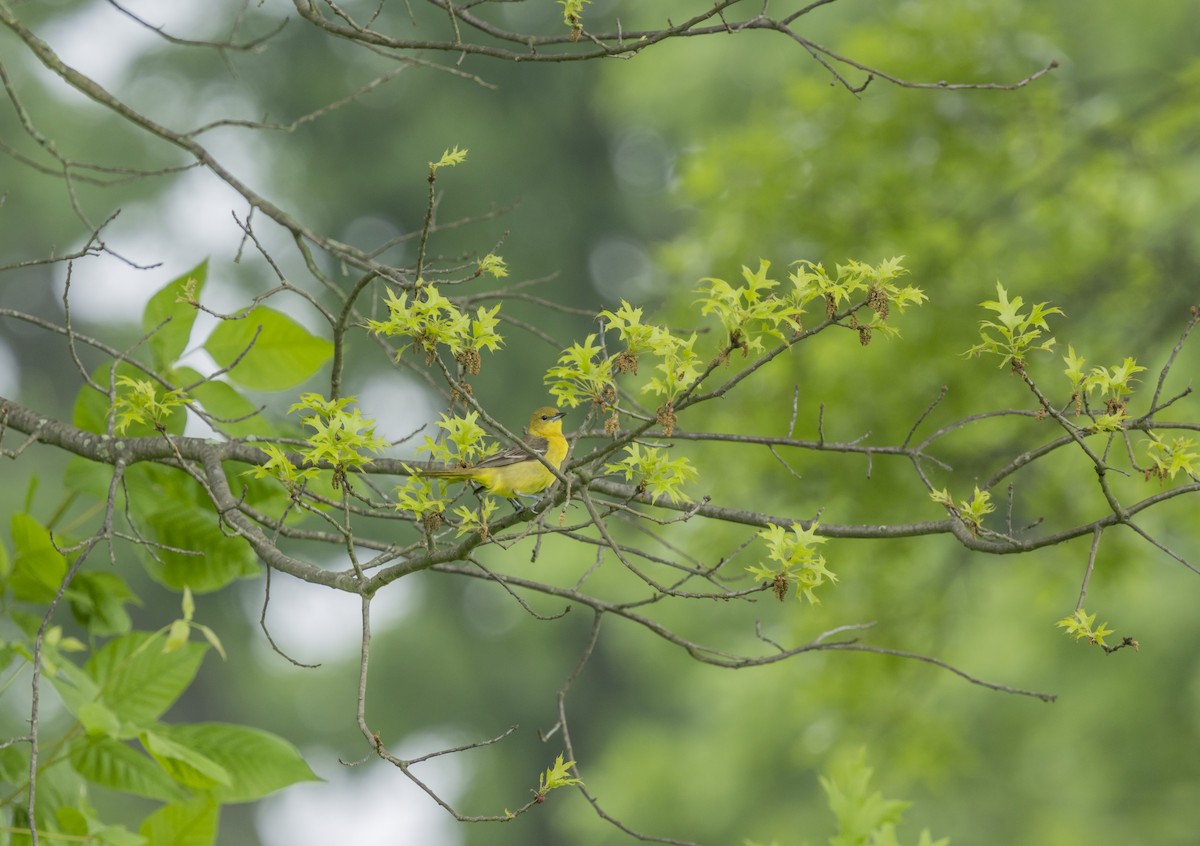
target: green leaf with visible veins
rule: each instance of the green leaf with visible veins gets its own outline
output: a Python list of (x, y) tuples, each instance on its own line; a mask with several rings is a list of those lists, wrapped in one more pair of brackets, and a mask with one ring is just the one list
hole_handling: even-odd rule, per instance
[(219, 806), (210, 795), (202, 794), (184, 803), (166, 805), (146, 817), (138, 832), (147, 838), (149, 843), (158, 846), (211, 846), (216, 840)]
[(144, 524), (155, 540), (169, 548), (157, 549), (155, 556), (145, 556), (146, 569), (154, 579), (167, 587), (178, 590), (188, 586), (194, 593), (204, 593), (216, 590), (238, 579), (253, 577), (259, 573), (257, 559), (248, 543), (241, 538), (227, 536), (220, 530), (218, 517), (211, 508), (176, 501), (163, 503), (163, 507), (143, 516)]
[(218, 765), (229, 775), (229, 784), (214, 788), (214, 796), (222, 802), (243, 802), (254, 801), (294, 783), (320, 780), (293, 745), (277, 735), (247, 726), (218, 723), (159, 726), (156, 733), (192, 750)]
[(282, 390), (300, 384), (317, 372), (332, 356), (333, 344), (310, 333), (290, 317), (272, 309), (259, 306), (240, 319), (226, 319), (218, 325), (204, 346), (221, 368), (230, 367), (229, 378), (248, 389), (269, 391)]
[(193, 642), (172, 653), (163, 653), (161, 642), (151, 642), (152, 635), (144, 632), (132, 632), (109, 642), (91, 657), (85, 668), (87, 675), (101, 687), (101, 699), (123, 722), (136, 726), (148, 726), (170, 707), (194, 680), (208, 646)]
[(252, 434), (261, 435), (269, 431), (268, 424), (261, 415), (257, 414), (258, 408), (232, 385), (225, 381), (213, 380), (202, 381), (201, 374), (190, 368), (180, 368), (173, 372), (176, 380), (181, 385), (195, 385), (189, 392), (190, 396), (199, 402), (206, 412), (220, 419), (215, 421), (222, 431), (233, 437), (241, 437)]
[(87, 780), (97, 785), (164, 802), (176, 801), (184, 796), (183, 792), (153, 759), (127, 744), (106, 738), (82, 738), (72, 743), (69, 754), (71, 766)]
[(195, 321), (197, 310), (188, 300), (198, 300), (207, 276), (207, 259), (195, 267), (168, 283), (154, 295), (146, 305), (142, 319), (142, 331), (148, 333), (160, 326), (148, 339), (155, 369), (160, 372), (169, 368), (184, 352)]

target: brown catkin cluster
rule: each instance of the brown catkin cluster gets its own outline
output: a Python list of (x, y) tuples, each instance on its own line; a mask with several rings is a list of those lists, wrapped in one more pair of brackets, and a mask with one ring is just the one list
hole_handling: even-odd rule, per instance
[(888, 319), (890, 312), (890, 304), (885, 292), (879, 287), (873, 286), (868, 290), (867, 302), (868, 306), (884, 321)]
[(672, 435), (677, 422), (677, 417), (671, 404), (667, 403), (657, 410), (656, 421), (662, 428), (663, 434), (668, 437)]
[(481, 367), (481, 357), (477, 348), (471, 347), (466, 347), (456, 353), (455, 358), (458, 364), (470, 375), (479, 375)]

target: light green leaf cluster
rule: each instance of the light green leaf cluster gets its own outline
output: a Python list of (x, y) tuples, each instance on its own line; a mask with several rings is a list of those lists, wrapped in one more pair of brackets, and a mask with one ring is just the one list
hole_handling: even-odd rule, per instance
[(433, 480), (419, 476), (409, 465), (403, 465), (410, 475), (403, 484), (394, 488), (395, 508), (400, 511), (408, 511), (428, 524), (439, 518), (451, 500), (435, 493), (435, 484)]
[(691, 502), (690, 498), (682, 491), (682, 486), (697, 477), (697, 471), (687, 458), (667, 459), (667, 450), (654, 447), (643, 447), (636, 442), (625, 446), (625, 456), (620, 462), (605, 464), (606, 472), (623, 474), (626, 481), (637, 479), (638, 491), (647, 493), (655, 500), (664, 496), (672, 502)]
[(469, 347), (477, 351), (482, 350), (494, 351), (503, 345), (503, 337), (495, 330), (499, 323), (498, 313), (501, 307), (499, 303), (490, 310), (482, 306), (477, 309), (475, 317), (471, 322), (471, 330)]
[(819, 298), (824, 300), (826, 316), (830, 316), (859, 297), (863, 297), (876, 316), (868, 324), (855, 320), (860, 331), (879, 331), (888, 336), (897, 336), (899, 331), (887, 323), (892, 305), (902, 312), (910, 306), (919, 305), (927, 300), (923, 290), (915, 286), (899, 284), (895, 281), (909, 273), (902, 265), (903, 257), (898, 256), (885, 260), (874, 266), (855, 260), (835, 266), (835, 276), (830, 277), (822, 264), (803, 260), (793, 262), (794, 271), (788, 276), (794, 288), (787, 297), (798, 315), (809, 302)]
[(324, 463), (332, 465), (336, 476), (344, 476), (346, 470), (364, 465), (372, 459), (364, 453), (377, 453), (389, 443), (385, 439), (376, 435), (374, 421), (363, 417), (359, 409), (347, 410), (354, 398), (325, 399), (317, 393), (301, 394), (300, 401), (289, 407), (289, 413), (300, 411), (313, 412), (301, 419), (302, 424), (314, 430), (308, 439), (309, 447), (300, 451), (306, 463), (313, 466)]
[(1071, 383), (1073, 399), (1076, 404), (1077, 413), (1082, 411), (1082, 398), (1085, 392), (1083, 385), (1086, 378), (1083, 368), (1085, 361), (1083, 357), (1076, 354), (1072, 345), (1068, 345), (1068, 354), (1062, 358), (1067, 367), (1063, 371)]
[(656, 376), (651, 377), (642, 390), (664, 397), (669, 407), (675, 399), (694, 383), (701, 372), (701, 359), (693, 349), (698, 336), (693, 332), (687, 339), (667, 335), (653, 351), (660, 360), (655, 365)]
[(971, 500), (962, 500), (956, 504), (948, 489), (936, 490), (932, 491), (930, 496), (933, 501), (942, 505), (953, 514), (959, 517), (967, 527), (974, 537), (982, 525), (984, 517), (995, 510), (995, 506), (991, 501), (991, 495), (989, 491), (983, 490), (976, 486)]
[(744, 285), (736, 287), (722, 279), (709, 277), (701, 280), (703, 286), (695, 291), (704, 295), (695, 302), (701, 305), (701, 315), (715, 315), (723, 327), (732, 349), (742, 349), (744, 354), (762, 351), (762, 336), (768, 335), (783, 339), (784, 335), (779, 326), (785, 323), (792, 331), (799, 328), (799, 312), (793, 313), (787, 302), (769, 294), (779, 283), (767, 275), (771, 265), (769, 261), (760, 258), (758, 271), (753, 271), (745, 265), (741, 267)]
[(797, 597), (804, 597), (812, 604), (819, 604), (819, 600), (813, 592), (827, 582), (832, 584), (837, 582), (837, 576), (826, 568), (826, 559), (816, 549), (828, 539), (815, 534), (819, 525), (814, 521), (807, 530), (798, 521), (787, 528), (772, 523), (757, 533), (767, 544), (769, 558), (774, 564), (761, 563), (747, 568), (757, 581), (771, 584), (776, 595), (782, 602), (790, 587), (794, 584)]
[[(850, 325), (859, 331), (863, 343), (869, 342), (871, 330), (879, 328), (892, 335), (897, 333), (885, 323), (892, 303), (902, 310), (927, 299), (917, 287), (899, 285), (894, 281), (907, 272), (896, 257), (873, 266), (857, 261), (838, 266), (836, 278), (830, 278), (821, 265), (800, 261), (791, 276), (792, 289), (779, 293), (780, 283), (769, 275), (771, 263), (761, 258), (757, 270), (742, 266), (742, 284), (736, 286), (715, 276), (702, 279), (698, 300), (702, 315), (719, 321), (725, 336), (714, 360), (728, 362), (732, 350), (763, 352), (766, 337), (786, 343), (801, 327), (800, 318), (807, 301), (824, 296), (830, 315), (834, 304), (859, 293), (877, 316), (868, 324), (851, 315)], [(667, 435), (674, 429), (676, 400), (690, 390), (705, 371), (705, 361), (695, 349), (698, 333), (681, 336), (664, 327), (643, 321), (643, 311), (622, 300), (620, 308), (599, 313), (604, 332), (615, 331), (626, 348), (614, 355), (606, 355), (604, 345), (593, 335), (565, 350), (544, 378), (559, 403), (574, 407), (586, 401), (611, 411), (616, 403), (615, 377), (627, 374), (638, 375), (640, 358), (648, 354), (656, 359), (652, 372), (640, 389), (663, 399), (657, 418)], [(616, 431), (616, 415), (606, 423), (606, 431)]]
[(452, 149), (448, 149), (444, 151), (440, 159), (436, 162), (430, 162), (429, 166), (431, 174), (435, 173), (439, 169), (445, 167), (452, 167), (462, 163), (466, 160), (469, 150), (465, 149), (460, 149), (456, 144)]
[(417, 452), (428, 452), (433, 459), (447, 463), (459, 462), (465, 465), (470, 465), (498, 450), (499, 446), (494, 442), (484, 444), (486, 432), (477, 422), (479, 413), (472, 411), (461, 417), (454, 415), (442, 415), (436, 425), (447, 433), (444, 438), (435, 439), (426, 435), (424, 445), (417, 447)]
[(424, 351), (427, 363), (432, 360), (439, 344), (446, 346), (457, 359), (474, 358), (474, 366), (467, 368), (473, 373), (478, 373), (478, 352), (482, 350), (494, 351), (503, 345), (503, 337), (497, 332), (499, 304), (491, 309), (480, 307), (473, 319), (440, 293), (436, 286), (420, 284), (410, 297), (407, 291), (397, 296), (390, 288), (386, 293), (389, 316), (385, 321), (368, 320), (365, 326), (376, 334), (411, 338), (411, 344), (401, 348), (401, 354), (408, 349)]
[(115, 423), (115, 431), (122, 436), (131, 424), (151, 425), (159, 431), (166, 431), (166, 419), (185, 404), (184, 392), (177, 390), (165, 391), (149, 379), (138, 379), (120, 375), (116, 380), (116, 387), (126, 389), (117, 393), (114, 401)]
[(1075, 353), (1071, 345), (1063, 361), (1068, 365), (1064, 371), (1071, 383), (1077, 412), (1081, 412), (1083, 397), (1098, 393), (1104, 401), (1105, 413), (1094, 420), (1099, 431), (1118, 431), (1128, 416), (1126, 412), (1127, 400), (1133, 391), (1134, 374), (1145, 371), (1132, 357), (1126, 357), (1122, 363), (1111, 368), (1095, 367), (1085, 373), (1083, 369), (1085, 359)]
[(588, 335), (583, 344), (575, 343), (561, 354), (556, 365), (547, 371), (545, 380), (550, 392), (560, 403), (575, 407), (584, 401), (607, 407), (615, 402), (614, 374), (638, 373), (640, 356), (647, 354), (656, 357), (655, 370), (658, 375), (649, 378), (641, 390), (666, 398), (668, 404), (693, 383), (701, 371), (701, 360), (694, 350), (696, 333), (685, 338), (676, 336), (663, 327), (641, 322), (642, 310), (623, 301), (617, 312), (605, 311), (598, 316), (605, 321), (605, 330), (614, 329), (627, 347), (615, 356), (605, 356), (603, 348), (596, 342), (596, 335)]
[(1048, 307), (1046, 302), (1036, 304), (1026, 314), (1021, 311), (1024, 304), (1022, 297), (1018, 296), (1010, 300), (1004, 287), (997, 282), (998, 300), (981, 302), (979, 306), (997, 314), (997, 321), (983, 320), (979, 322), (981, 343), (972, 347), (963, 354), (969, 358), (988, 353), (1001, 357), (1001, 367), (1008, 365), (1015, 371), (1023, 370), (1027, 356), (1033, 351), (1050, 351), (1055, 343), (1054, 337), (1042, 338), (1043, 333), (1050, 331), (1046, 318), (1051, 315), (1064, 314), (1058, 307)]
[(606, 310), (597, 315), (604, 323), (604, 332), (615, 330), (625, 347), (623, 351), (603, 362), (604, 369), (611, 374), (638, 373), (640, 357), (647, 354), (658, 358), (654, 368), (661, 375), (650, 378), (641, 390), (664, 397), (669, 403), (694, 381), (700, 372), (700, 359), (694, 351), (695, 333), (685, 338), (674, 335), (665, 327), (642, 322), (643, 309), (633, 307), (624, 299), (616, 312)]
[(488, 274), (496, 278), (503, 278), (509, 275), (507, 266), (503, 258), (493, 253), (489, 253), (484, 258), (479, 260), (477, 266), (477, 275)]
[(556, 364), (547, 371), (544, 380), (559, 406), (566, 405), (573, 408), (585, 402), (590, 402), (598, 405), (615, 400), (615, 392), (611, 380), (612, 367), (611, 360), (603, 355), (603, 349), (596, 343), (597, 335), (589, 334), (582, 344), (576, 342), (561, 353)]
[[(835, 776), (819, 778), (838, 826), (837, 833), (829, 839), (830, 846), (900, 846), (896, 829), (910, 803), (899, 800), (885, 799), (880, 792), (871, 790), (869, 784), (874, 771), (865, 764), (865, 753), (861, 750), (846, 762)], [(922, 830), (917, 842), (918, 846), (948, 846), (949, 838), (933, 839), (928, 830)]]
[(1088, 615), (1083, 608), (1077, 610), (1071, 615), (1057, 622), (1056, 626), (1063, 628), (1067, 635), (1077, 640), (1086, 639), (1090, 643), (1106, 647), (1105, 638), (1115, 632), (1109, 627), (1107, 622), (1095, 625), (1096, 614)]
[(1176, 474), (1181, 470), (1195, 480), (1200, 473), (1200, 455), (1192, 450), (1197, 445), (1194, 439), (1181, 436), (1175, 438), (1169, 443), (1162, 441), (1152, 434), (1142, 445), (1152, 464), (1151, 468), (1145, 471), (1148, 479), (1152, 474), (1161, 480), (1169, 478), (1173, 480)]
[(260, 449), (269, 457), (266, 461), (246, 471), (245, 474), (258, 478), (270, 477), (279, 480), (290, 491), (294, 491), (300, 488), (306, 482), (319, 474), (319, 470), (314, 467), (300, 468), (293, 463), (283, 449), (273, 444), (267, 444)]
[(539, 786), (536, 792), (536, 796), (543, 797), (550, 791), (559, 788), (577, 784), (583, 784), (581, 780), (571, 775), (570, 768), (575, 766), (575, 761), (564, 761), (564, 757), (561, 753), (556, 758), (554, 765), (539, 776)]
[(856, 316), (850, 323), (868, 339), (873, 329), (894, 337), (899, 332), (887, 322), (892, 304), (902, 311), (927, 299), (922, 290), (914, 286), (900, 286), (895, 280), (907, 274), (900, 257), (894, 257), (874, 266), (856, 260), (837, 266), (832, 278), (822, 264), (800, 259), (792, 263), (793, 271), (789, 274), (790, 290), (774, 292), (780, 283), (768, 277), (770, 262), (761, 258), (757, 272), (742, 266), (744, 285), (735, 287), (721, 279), (705, 278), (706, 287), (699, 289), (703, 314), (715, 314), (728, 334), (731, 348), (741, 348), (745, 352), (760, 350), (763, 336), (785, 339), (783, 326), (794, 332), (801, 328), (801, 317), (807, 304), (817, 299), (824, 300), (826, 317), (831, 317), (840, 308), (861, 297), (875, 313), (873, 320), (863, 323)]
[(634, 307), (622, 298), (620, 307), (616, 311), (604, 310), (597, 315), (598, 319), (603, 321), (605, 332), (612, 330), (618, 332), (618, 337), (625, 346), (625, 354), (629, 360), (629, 366), (620, 370), (621, 373), (630, 370), (636, 374), (638, 357), (661, 349), (664, 343), (668, 343), (672, 333), (656, 325), (642, 322), (643, 309)]
[(458, 506), (453, 513), (459, 520), (459, 524), (456, 530), (456, 538), (472, 532), (477, 532), (485, 541), (490, 534), (489, 521), (494, 515), (498, 507), (496, 500), (490, 496), (486, 496), (481, 499), (478, 510), (472, 509), (466, 506)]
[[(582, 28), (582, 13), (584, 5), (591, 2), (591, 0), (556, 0), (557, 4), (563, 7), (563, 21), (567, 26), (571, 28), (573, 33), (578, 33)], [(578, 38), (577, 34), (573, 37)]]
[(1132, 388), (1133, 374), (1145, 371), (1145, 367), (1139, 366), (1132, 357), (1126, 357), (1122, 363), (1110, 369), (1102, 367), (1093, 367), (1084, 383), (1084, 389), (1090, 392), (1094, 390), (1099, 392), (1109, 398), (1120, 399), (1132, 394)]

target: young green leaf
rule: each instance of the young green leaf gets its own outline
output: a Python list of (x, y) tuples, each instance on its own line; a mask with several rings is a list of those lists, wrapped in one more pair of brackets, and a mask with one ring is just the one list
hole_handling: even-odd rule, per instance
[(620, 462), (605, 464), (606, 472), (622, 474), (626, 481), (637, 480), (638, 490), (649, 494), (653, 500), (664, 496), (672, 502), (691, 502), (690, 498), (682, 491), (682, 486), (698, 477), (697, 471), (687, 458), (668, 459), (666, 450), (655, 447), (643, 447), (636, 442), (625, 446), (625, 456)]
[(982, 302), (980, 306), (996, 314), (997, 320), (983, 320), (979, 322), (981, 343), (972, 347), (963, 354), (969, 358), (985, 354), (993, 354), (1001, 358), (1001, 367), (1008, 365), (1015, 371), (1023, 370), (1028, 354), (1037, 351), (1050, 351), (1055, 343), (1054, 337), (1042, 338), (1043, 333), (1050, 331), (1046, 318), (1051, 315), (1062, 315), (1062, 311), (1055, 307), (1048, 307), (1045, 302), (1035, 305), (1026, 313), (1021, 311), (1024, 304), (1022, 297), (1018, 296), (1010, 300), (1004, 286), (998, 282), (997, 287), (997, 300)]
[(836, 584), (837, 576), (826, 568), (826, 559), (817, 551), (817, 547), (828, 539), (815, 534), (819, 525), (814, 521), (807, 530), (800, 523), (793, 523), (788, 529), (772, 523), (756, 534), (767, 543), (768, 557), (775, 565), (761, 563), (747, 568), (757, 581), (770, 584), (777, 598), (783, 601), (790, 586), (794, 586), (797, 597), (803, 597), (811, 604), (820, 604), (814, 591), (827, 582)]
[(496, 278), (508, 277), (508, 270), (505, 261), (502, 257), (492, 253), (489, 253), (482, 259), (478, 261), (477, 270), (478, 275), (488, 274)]
[(546, 372), (544, 382), (559, 406), (565, 405), (574, 408), (586, 401), (601, 406), (612, 396), (615, 400), (615, 391), (611, 383), (612, 363), (603, 353), (603, 349), (596, 343), (596, 334), (588, 334), (582, 344), (576, 343), (562, 352), (558, 359), (558, 363)]
[(544, 774), (539, 774), (539, 786), (535, 796), (542, 798), (551, 790), (572, 785), (582, 784), (581, 780), (572, 776), (569, 770), (575, 766), (575, 761), (564, 761), (564, 756), (560, 753), (556, 758), (554, 765), (546, 770)]
[(1089, 643), (1103, 647), (1107, 647), (1105, 638), (1114, 633), (1113, 629), (1109, 627), (1107, 622), (1095, 625), (1096, 613), (1088, 615), (1084, 609), (1080, 608), (1071, 615), (1057, 622), (1056, 626), (1063, 628), (1066, 634), (1076, 640), (1086, 639)]
[(431, 173), (443, 167), (451, 167), (460, 164), (466, 160), (469, 150), (465, 149), (461, 149), (456, 145), (451, 149), (447, 149), (437, 162), (430, 162), (429, 166)]
[(1147, 479), (1152, 475), (1161, 480), (1172, 479), (1181, 471), (1194, 480), (1200, 475), (1200, 454), (1192, 450), (1196, 445), (1195, 438), (1177, 437), (1168, 443), (1161, 440), (1151, 432), (1151, 437), (1143, 443), (1143, 447), (1153, 465), (1144, 472)]
[(162, 387), (150, 379), (137, 379), (120, 375), (116, 380), (117, 393), (114, 404), (115, 420), (115, 432), (119, 435), (124, 435), (131, 424), (151, 427), (160, 432), (168, 433), (167, 422), (179, 410), (181, 420), (185, 397), (180, 390), (163, 391)]

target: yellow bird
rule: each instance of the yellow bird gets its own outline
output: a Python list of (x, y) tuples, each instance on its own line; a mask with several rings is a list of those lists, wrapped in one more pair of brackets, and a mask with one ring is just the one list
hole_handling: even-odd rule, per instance
[(475, 482), (490, 493), (510, 499), (519, 508), (523, 508), (515, 497), (536, 495), (552, 484), (556, 477), (545, 465), (529, 453), (540, 455), (556, 470), (560, 467), (568, 451), (568, 444), (563, 434), (561, 421), (565, 413), (551, 407), (542, 407), (533, 412), (523, 442), (526, 450), (514, 445), (484, 459), (473, 467), (452, 469), (414, 469), (422, 476)]

